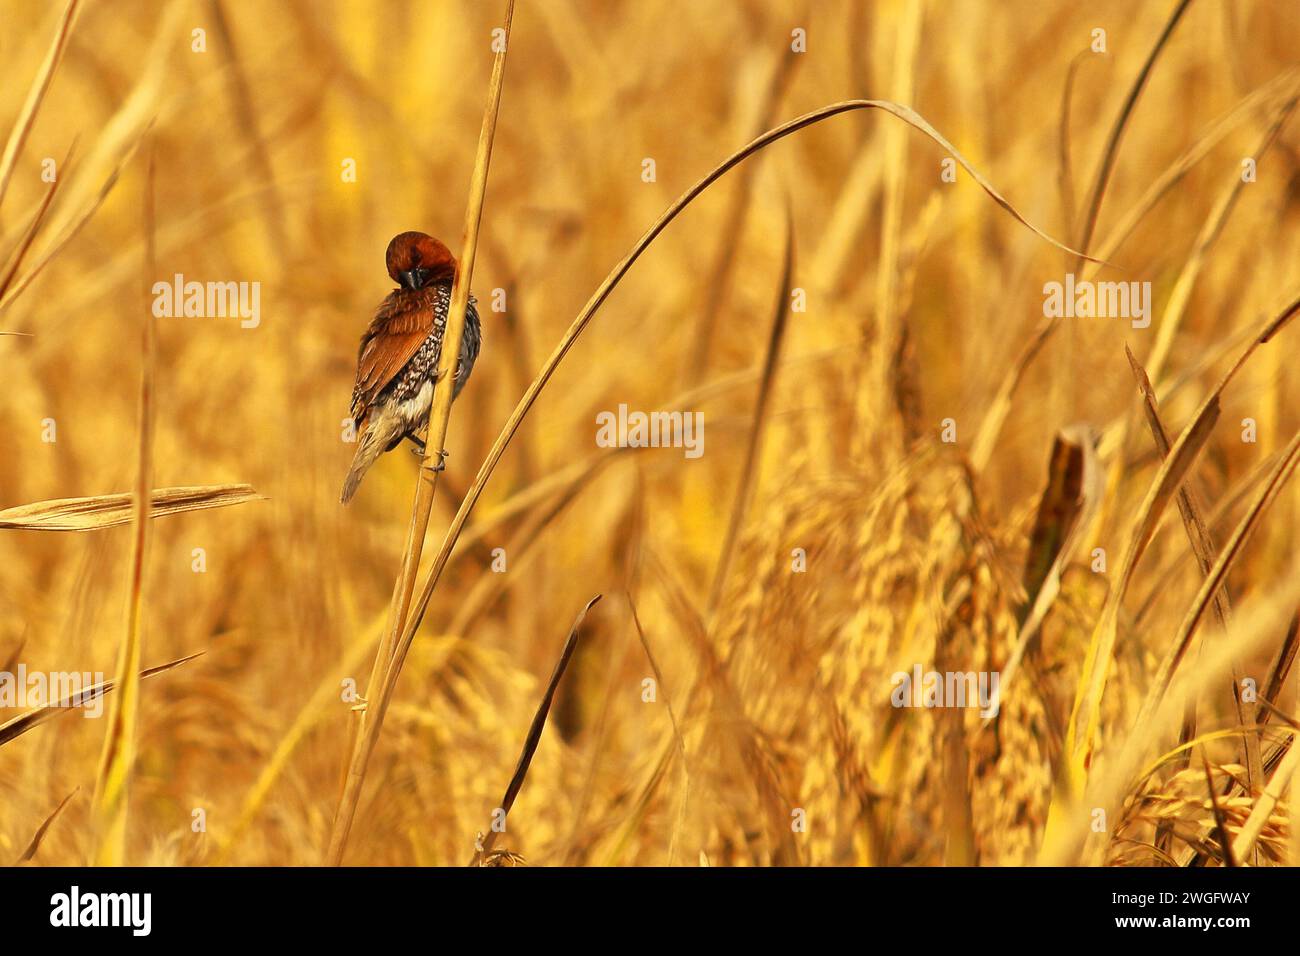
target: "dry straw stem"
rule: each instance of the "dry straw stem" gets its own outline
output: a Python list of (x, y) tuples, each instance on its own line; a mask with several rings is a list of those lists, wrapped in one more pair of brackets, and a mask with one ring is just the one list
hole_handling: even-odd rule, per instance
[[(1158, 381), (1163, 377), (1164, 366), (1174, 342), (1174, 338), (1190, 303), (1193, 289), (1207, 259), (1209, 252), (1221, 234), (1242, 193), (1245, 183), (1240, 175), (1233, 175), (1207, 218), (1178, 276), (1160, 319), (1155, 343), (1147, 357), (1146, 364), (1150, 379)], [(1296, 107), (1297, 97), (1293, 95), (1284, 100), (1263, 136), (1248, 155), (1261, 162), (1275, 141)]]
[(1294, 68), (1282, 72), (1246, 96), (1208, 127), (1187, 150), (1153, 181), (1138, 200), (1126, 209), (1096, 253), (1100, 260), (1109, 260), (1133, 232), (1150, 211), (1184, 179), (1189, 171), (1255, 110), (1279, 97), (1292, 97), (1297, 89), (1297, 77), (1300, 72)]
[[(1202, 446), (1217, 415), (1221, 393), (1258, 348), (1272, 339), (1300, 308), (1298, 297), (1265, 325), (1202, 404), (1164, 462), (1132, 524), (1119, 584), (1112, 590), (1094, 632), (1080, 678), (1067, 735), (1067, 744), (1060, 775), (1062, 787), (1052, 802), (1045, 845), (1058, 848), (1070, 845), (1071, 818), (1087, 784), (1087, 768), (1100, 720), (1100, 704), (1116, 636), (1119, 608), (1134, 568), (1164, 508), (1198, 450)], [(1300, 436), (1299, 432), (1249, 509), (1203, 583), (1143, 705), (1135, 726), (1144, 730), (1142, 736), (1150, 738), (1160, 725), (1157, 716), (1167, 704), (1171, 679), (1196, 627), (1246, 538), (1300, 460)], [(1231, 661), (1236, 651), (1225, 641), (1215, 652)]]
[[(71, 712), (73, 708), (83, 706), (112, 691), (118, 682), (110, 679), (83, 689), (60, 700), (20, 715), (0, 725), (0, 747), (54, 717)], [(140, 679), (145, 679), (172, 669), (202, 656), (201, 652), (144, 670), (139, 673)]]
[[(62, 180), (57, 177), (49, 186), (11, 256), (9, 265), (0, 281), (0, 298), (3, 298), (6, 292), (12, 284), (36, 237)], [(66, 170), (74, 150), (71, 146), (60, 168)]]
[[(1080, 248), (1086, 251), (1090, 244), (1106, 189), (1115, 163), (1121, 141), (1137, 102), (1147, 83), (1156, 62), (1192, 0), (1180, 0), (1152, 49), (1129, 91), (1108, 137), (1088, 199), (1085, 204), (1083, 232), (1079, 241)], [(1075, 268), (1081, 263), (1076, 259)]]
[(576, 649), (581, 625), (587, 614), (601, 599), (603, 595), (597, 594), (582, 608), (575, 619), (550, 679), (545, 693), (534, 715), (517, 766), (498, 809), (502, 812), (501, 819), (501, 831), (495, 825), (490, 827), (469, 865), (479, 865), (491, 853), (499, 832), (504, 830), (510, 812), (526, 778), (531, 762), (541, 738), (558, 686)]
[(1300, 747), (1294, 741), (1263, 792), (1257, 800), (1246, 823), (1232, 847), (1232, 855), (1238, 860), (1243, 860), (1252, 851), (1259, 836), (1285, 791), (1290, 788), (1293, 802), (1300, 787)]
[(140, 142), (138, 137), (130, 146), (125, 154), (109, 173), (97, 193), (89, 198), (75, 221), (70, 224), (36, 262), (16, 280), (12, 281), (6, 291), (0, 297), (0, 313), (12, 305), (31, 283), (80, 232), (95, 214), (114, 188), (122, 170), (131, 159)]
[(345, 654), (342, 664), (324, 678), (308, 701), (302, 708), (262, 768), (255, 782), (246, 795), (235, 823), (216, 835), (217, 851), (214, 865), (224, 865), (231, 851), (237, 847), (241, 838), (258, 815), (274, 786), (285, 770), (298, 747), (316, 725), (332, 713), (330, 707), (339, 701), (339, 688), (347, 677), (354, 675), (368, 653), (376, 648), (385, 622), (381, 615), (373, 624), (365, 636), (355, 641)]
[(327, 860), (339, 866), (347, 844), (368, 761), (387, 707), (394, 648), (407, 620), (434, 498), (449, 421), (455, 375), (465, 323), (486, 186), (503, 85), (515, 0), (507, 0), (504, 22), (504, 43), (495, 57), (468, 198), (459, 265), (455, 272), (428, 427), (425, 456), (420, 469), (402, 566), (394, 593), (390, 624), (374, 662), (368, 688), (375, 714), (372, 730), (366, 711), (362, 711), (355, 726), (349, 770), (331, 836)]
[(1074, 84), (1079, 66), (1089, 57), (1090, 51), (1082, 50), (1069, 63), (1063, 88), (1057, 137), (1059, 162), (1058, 179), (1058, 189), (1066, 224), (1066, 234), (1074, 235), (1075, 202), (1073, 172), (1071, 158), (1070, 123)]
[(156, 274), (155, 225), (155, 161), (151, 148), (145, 184), (143, 214), (145, 249), (141, 302), (144, 312), (136, 491), (134, 498), (134, 530), (127, 624), (118, 659), (117, 672), (121, 691), (110, 703), (107, 726), (92, 806), (94, 841), (90, 862), (103, 866), (122, 866), (125, 860), (128, 787), (135, 758), (145, 574), (150, 535), (151, 481), (154, 430), (154, 402), (156, 367), (156, 329), (152, 310), (148, 304), (152, 277)]
[(1224, 813), (1215, 790), (1211, 769), (1203, 745), (1200, 749), (1201, 762), (1206, 780), (1208, 798), (1211, 806), (1215, 823), (1215, 835), (1219, 845), (1221, 857), (1225, 866), (1234, 869), (1237, 865), (1232, 848)]
[[(697, 383), (703, 376), (713, 352), (712, 345), (714, 330), (723, 311), (737, 253), (741, 246), (741, 235), (751, 197), (755, 166), (746, 166), (739, 175), (740, 180), (732, 194), (720, 232), (720, 238), (710, 266), (705, 273), (709, 278), (704, 306), (700, 311), (692, 348), (690, 352), (686, 381), (688, 385)], [(770, 127), (775, 119), (776, 110), (792, 78), (795, 69), (805, 58), (786, 52), (779, 52), (764, 94), (757, 102), (761, 115), (754, 129), (760, 133)]]
[(26, 99), (12, 129), (3, 153), (0, 157), (0, 205), (2, 205), (18, 158), (29, 135), (40, 107), (65, 50), (79, 5), (80, 0), (70, 0), (62, 15), (50, 47), (29, 91)]
[[(864, 333), (874, 335), (874, 349), (862, 356), (862, 372), (859, 379), (856, 414), (850, 437), (855, 457), (863, 459), (872, 454), (884, 454), (886, 466), (897, 460), (903, 443), (894, 426), (897, 419), (888, 409), (896, 394), (894, 362), (901, 334), (897, 312), (897, 288), (906, 182), (908, 139), (905, 128), (895, 126), (884, 129), (882, 149), (883, 173), (879, 260), (876, 266), (875, 314), (864, 322)], [(891, 89), (898, 98), (908, 102), (914, 99), (915, 65), (925, 8), (924, 0), (914, 0), (901, 6), (893, 50)]]
[[(130, 493), (113, 494), (49, 500), (23, 505), (0, 511), (0, 529), (75, 532), (98, 530), (130, 523), (134, 513), (134, 495)], [(266, 499), (247, 484), (188, 486), (154, 489), (150, 495), (149, 517), (154, 518), (186, 512), (226, 507)]]
[(667, 864), (672, 867), (675, 856), (677, 837), (681, 828), (691, 788), (691, 780), (689, 771), (685, 741), (672, 701), (667, 689), (667, 683), (644, 630), (630, 590), (625, 595), (634, 625), (659, 689), (663, 695), (674, 741), (677, 746), (682, 768), (683, 782), (675, 824), (670, 838)]
[[(1216, 556), (1214, 544), (1200, 507), (1190, 487), (1185, 486), (1178, 492), (1178, 506), (1192, 551), (1204, 576), (1209, 576)], [(1158, 452), (1163, 459), (1169, 455), (1170, 443), (1159, 413), (1157, 398), (1146, 371), (1126, 345), (1125, 351), (1144, 402), (1144, 410)], [(1249, 791), (1253, 793), (1262, 777), (1258, 737), (1254, 734), (1242, 731), (1247, 757), (1246, 765)], [(1240, 663), (1236, 662), (1233, 667), (1231, 690), (1239, 726), (1244, 727), (1249, 723), (1240, 694), (1242, 675)], [(1226, 630), (1230, 614), (1230, 604), (1226, 587), (1221, 587), (1214, 594), (1215, 609), (1221, 626)], [(1191, 701), (1184, 727), (1183, 743), (1195, 736), (1196, 704)]]
[[(1025, 582), (1026, 593), (1019, 633), (1005, 664), (990, 708), (1000, 713), (1000, 705), (1020, 667), (1025, 655), (1059, 594), (1062, 574), (1082, 544), (1086, 533), (1099, 509), (1102, 492), (1100, 469), (1093, 437), (1086, 426), (1069, 426), (1056, 435), (1049, 464), (1048, 482), (1040, 501), (1030, 541), (1031, 557), (1026, 563)], [(984, 730), (998, 719), (989, 716), (980, 726)]]
[[(1265, 510), (1294, 470), (1300, 450), (1300, 433), (1297, 434), (1270, 473), (1264, 485), (1256, 495), (1216, 561), (1206, 574), (1201, 588), (1188, 611), (1168, 656), (1162, 664), (1142, 709), (1143, 714), (1149, 716), (1163, 696), (1209, 602), (1219, 590), (1233, 561)], [(1267, 322), (1262, 332), (1254, 339), (1210, 395), (1206, 402), (1217, 402), (1219, 395), (1259, 346), (1268, 342), (1300, 309), (1300, 297), (1290, 303), (1277, 317)], [(1140, 718), (1138, 726), (1144, 726)]]
[(40, 845), (53, 822), (80, 788), (78, 787), (69, 793), (43, 822), (34, 835), (27, 848), (18, 858), (15, 865), (31, 861), (39, 850)]
[(716, 610), (722, 598), (737, 540), (753, 495), (758, 475), (758, 461), (765, 421), (770, 403), (781, 346), (788, 323), (790, 307), (789, 301), (794, 261), (794, 233), (791, 212), (787, 202), (786, 213), (786, 233), (783, 257), (783, 268), (775, 303), (773, 319), (744, 459), (726, 535), (724, 539), (710, 594), (708, 606), (710, 613)]
[[(1167, 689), (1173, 674), (1180, 663), (1211, 600), (1223, 585), (1228, 572), (1265, 512), (1300, 465), (1300, 431), (1298, 431), (1247, 510), (1212, 567), (1206, 575), (1201, 587), (1185, 615), (1169, 654), (1162, 663), (1142, 710), (1142, 715), (1150, 715)], [(1144, 726), (1140, 716), (1138, 726)]]

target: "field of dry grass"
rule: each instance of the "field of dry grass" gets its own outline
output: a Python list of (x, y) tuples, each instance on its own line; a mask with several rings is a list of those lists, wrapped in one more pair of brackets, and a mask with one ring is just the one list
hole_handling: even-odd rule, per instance
[[(0, 864), (464, 865), (491, 827), (574, 619), (595, 594), (504, 831), (485, 838), (491, 862), (586, 865), (1300, 864), (1297, 652), (1300, 386), (1295, 370), (1300, 225), (1299, 12), (1293, 0), (954, 0), (690, 3), (521, 0), (514, 14), (471, 284), (484, 320), (484, 352), (453, 410), (422, 563), (427, 569), (510, 414), (594, 292), (677, 197), (763, 131), (840, 101), (884, 101), (822, 117), (755, 151), (681, 210), (599, 305), (524, 417), (450, 549), (375, 736), (345, 844), (336, 821), (352, 752), (376, 718), (373, 669), (403, 558), (420, 461), (402, 449), (383, 457), (345, 509), (338, 493), (353, 450), (344, 433), (360, 332), (391, 285), (382, 263), (389, 238), (411, 228), (443, 238), (458, 256), (503, 1), (0, 0), (0, 497), (0, 673), (85, 671), (119, 681), (97, 719), (0, 705)], [(620, 407), (702, 414), (703, 453), (598, 444), (597, 415)], [(1044, 286), (1066, 278), (1150, 284), (1149, 320), (1047, 316)], [(154, 281), (261, 283), (257, 319), (151, 316)], [(916, 669), (1000, 677), (997, 716), (964, 707), (898, 706), (895, 675)], [(139, 682), (121, 677), (195, 654), (201, 656)], [(136, 490), (194, 487), (181, 501)]]

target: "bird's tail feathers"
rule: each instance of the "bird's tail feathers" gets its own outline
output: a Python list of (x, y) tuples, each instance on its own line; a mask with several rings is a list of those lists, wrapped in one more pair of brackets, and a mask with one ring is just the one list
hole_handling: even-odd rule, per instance
[(384, 428), (382, 419), (372, 419), (360, 437), (356, 451), (344, 484), (340, 500), (345, 505), (352, 499), (364, 475), (391, 443), (393, 435), (389, 434), (390, 429)]

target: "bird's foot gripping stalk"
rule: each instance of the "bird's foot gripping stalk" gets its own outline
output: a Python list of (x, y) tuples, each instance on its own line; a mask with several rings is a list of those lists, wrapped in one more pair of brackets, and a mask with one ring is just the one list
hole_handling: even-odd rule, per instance
[[(412, 453), (423, 459), (426, 455), (426, 442), (414, 435), (409, 434), (405, 437), (412, 443)], [(445, 464), (446, 460), (449, 456), (449, 452), (444, 449), (438, 452), (438, 464), (429, 470), (435, 472), (441, 472), (445, 470)]]

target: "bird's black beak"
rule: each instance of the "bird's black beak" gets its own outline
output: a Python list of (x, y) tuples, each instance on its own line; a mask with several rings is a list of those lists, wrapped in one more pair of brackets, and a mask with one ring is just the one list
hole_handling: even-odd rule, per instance
[(428, 270), (421, 268), (417, 268), (399, 273), (401, 285), (410, 290), (418, 290), (423, 286), (428, 274)]

